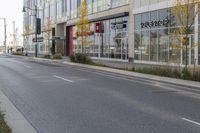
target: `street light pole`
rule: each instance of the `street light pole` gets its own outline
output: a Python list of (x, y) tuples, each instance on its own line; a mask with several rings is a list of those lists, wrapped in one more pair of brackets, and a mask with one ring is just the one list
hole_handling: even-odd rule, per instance
[(37, 5), (35, 5), (35, 44), (36, 42), (35, 47), (35, 56), (36, 58), (38, 54), (38, 50), (37, 39)]
[(15, 27), (15, 21), (13, 21), (13, 48), (14, 46), (16, 50), (16, 35), (15, 30), (16, 32)]
[(4, 20), (4, 42), (5, 52), (6, 54), (7, 48), (6, 44), (7, 45), (6, 41), (7, 37), (6, 33), (7, 35), (6, 31), (7, 33), (6, 28), (6, 18), (0, 18), (0, 19)]
[(21, 12), (26, 12), (25, 8), (26, 9), (27, 7), (27, 9), (35, 11), (35, 15), (31, 15), (34, 16), (35, 16), (35, 57), (39, 56), (38, 55), (38, 47), (37, 40), (38, 42), (37, 35), (37, 34), (41, 34), (39, 33), (38, 32), (38, 25), (36, 24), (38, 24), (37, 20), (38, 22), (37, 18), (38, 20), (37, 15), (38, 9), (36, 4), (34, 9), (31, 9), (33, 8), (23, 6), (23, 11)]

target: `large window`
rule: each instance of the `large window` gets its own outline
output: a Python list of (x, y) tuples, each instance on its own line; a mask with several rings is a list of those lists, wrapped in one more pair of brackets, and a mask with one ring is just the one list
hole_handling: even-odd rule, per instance
[[(161, 9), (163, 10), (154, 11), (146, 13), (140, 14), (135, 15), (135, 21), (134, 25), (135, 29), (134, 54), (135, 52), (134, 56), (136, 60), (151, 61), (165, 62), (176, 63), (180, 63), (185, 64), (186, 59), (186, 55), (185, 46), (183, 46), (182, 38), (186, 35), (182, 34), (178, 34), (180, 30), (180, 24), (176, 18), (170, 11), (170, 9)], [(194, 59), (194, 46), (195, 48), (194, 41), (194, 30), (193, 25), (191, 29), (191, 34), (187, 35), (189, 36), (189, 41), (187, 55), (187, 60), (189, 64), (193, 64), (195, 60)], [(199, 37), (200, 39), (200, 34)]]
[[(85, 46), (86, 52), (87, 55), (94, 57), (109, 58), (116, 59), (120, 59), (127, 60), (128, 58), (128, 35), (127, 31), (128, 27), (128, 17), (120, 17), (122, 18), (118, 18), (109, 20), (101, 21), (101, 26), (102, 24), (104, 28), (104, 32), (100, 34), (101, 33), (95, 33), (88, 36), (87, 41), (88, 43), (86, 47)], [(82, 37), (77, 38), (74, 38), (74, 53), (81, 52), (80, 50), (81, 44), (80, 46), (81, 38)], [(90, 32), (94, 32), (94, 26), (96, 22), (92, 23), (91, 24)]]
[(77, 6), (78, 8), (77, 0), (71, 0), (71, 18), (76, 18), (77, 16)]
[(128, 4), (128, 0), (112, 0), (112, 7), (118, 7), (123, 5)]

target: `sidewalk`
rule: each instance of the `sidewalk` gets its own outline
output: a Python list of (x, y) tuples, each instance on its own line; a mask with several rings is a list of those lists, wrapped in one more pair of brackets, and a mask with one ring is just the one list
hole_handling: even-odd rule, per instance
[[(70, 62), (70, 59), (67, 57), (63, 58), (65, 59), (57, 60), (45, 59), (41, 58), (29, 57), (22, 57), (24, 56), (20, 57), (28, 60), (30, 60), (39, 62), (43, 62), (55, 64), (57, 63), (61, 64), (77, 66), (82, 67), (98, 70), (103, 71), (115, 73), (122, 75), (124, 75), (136, 77), (144, 79), (154, 80), (155, 81), (169, 83), (180, 85), (181, 85), (189, 87), (193, 87), (200, 88), (200, 82), (185, 80), (172, 78), (157, 76), (155, 75), (145, 74), (134, 72), (122, 70), (106, 67), (95, 66), (83, 64), (75, 63)], [(19, 57), (20, 56), (13, 56), (15, 57)], [(14, 55), (10, 55), (12, 56)]]
[(13, 133), (37, 133), (35, 129), (32, 126), (26, 119), (18, 110), (12, 103), (4, 94), (1, 90), (0, 88), (0, 111), (5, 114), (5, 119), (9, 127), (11, 128), (12, 132)]

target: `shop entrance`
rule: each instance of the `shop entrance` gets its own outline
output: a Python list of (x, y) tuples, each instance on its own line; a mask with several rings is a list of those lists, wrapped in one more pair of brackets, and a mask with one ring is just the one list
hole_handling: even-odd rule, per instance
[(113, 47), (112, 45), (110, 49), (111, 51), (111, 58), (121, 59), (123, 60), (127, 60), (128, 58), (128, 38), (126, 37), (124, 38), (115, 38), (115, 44)]
[(66, 54), (66, 56), (71, 56), (73, 53), (73, 27), (67, 27), (66, 30), (66, 42), (65, 46), (66, 44), (66, 50), (65, 48)]

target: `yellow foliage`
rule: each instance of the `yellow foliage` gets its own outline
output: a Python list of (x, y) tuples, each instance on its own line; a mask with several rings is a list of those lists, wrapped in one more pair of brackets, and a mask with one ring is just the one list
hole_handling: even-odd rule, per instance
[(85, 50), (84, 50), (86, 53), (86, 46), (88, 45), (88, 41), (87, 41), (89, 34), (88, 34), (90, 30), (90, 26), (89, 19), (86, 17), (88, 12), (87, 4), (87, 0), (83, 0), (79, 8), (78, 7), (79, 11), (79, 18), (77, 22), (76, 23), (76, 34), (79, 36), (77, 36), (78, 38), (81, 37), (81, 41), (82, 51), (82, 53), (85, 46)]
[(30, 32), (30, 26), (28, 24), (24, 26), (24, 36), (28, 36)]
[(79, 18), (77, 22), (76, 21), (77, 32), (81, 33), (84, 32), (88, 32), (90, 30), (90, 26), (88, 18), (86, 18), (87, 12), (88, 12), (87, 9), (87, 2), (88, 1), (84, 0), (83, 1), (80, 6), (79, 9)]
[[(179, 27), (174, 30), (174, 31), (170, 33), (170, 36), (175, 38), (181, 43), (177, 44), (176, 42), (172, 42), (173, 47), (183, 49), (181, 48), (185, 48), (185, 46), (181, 46), (183, 43), (183, 45), (188, 45), (189, 43), (188, 39), (184, 39), (186, 38), (190, 37), (188, 36), (194, 34), (193, 26), (195, 21), (196, 16), (199, 14), (199, 10), (196, 11), (195, 8), (195, 4), (196, 4), (200, 3), (200, 0), (175, 0), (174, 6), (171, 10), (171, 12), (174, 17), (174, 18), (177, 22), (179, 26)], [(192, 45), (195, 46), (197, 45)], [(172, 39), (171, 41), (173, 41)], [(187, 46), (186, 47), (187, 50)]]

